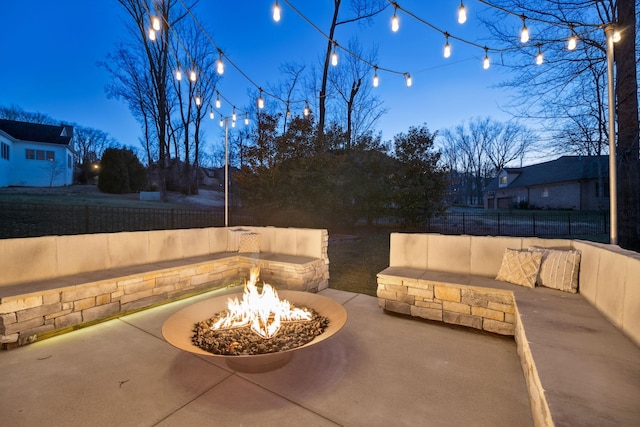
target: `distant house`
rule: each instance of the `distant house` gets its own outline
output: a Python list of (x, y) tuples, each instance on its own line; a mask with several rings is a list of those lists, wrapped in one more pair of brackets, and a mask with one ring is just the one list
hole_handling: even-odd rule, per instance
[(0, 187), (15, 186), (47, 187), (52, 186), (64, 186), (73, 184), (74, 151), (71, 142), (73, 135), (73, 126), (55, 126), (0, 119)]
[(484, 208), (489, 209), (505, 209), (520, 205), (536, 208), (552, 209), (593, 210), (607, 209), (609, 202), (608, 156), (563, 156), (555, 160), (520, 168), (505, 168), (500, 171), (497, 177), (490, 182), (484, 193)]

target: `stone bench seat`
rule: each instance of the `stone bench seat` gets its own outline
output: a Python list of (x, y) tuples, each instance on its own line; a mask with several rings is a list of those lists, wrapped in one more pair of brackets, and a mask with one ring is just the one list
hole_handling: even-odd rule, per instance
[[(325, 230), (301, 230), (290, 229), (282, 231), (287, 243), (294, 249), (283, 253), (263, 251), (252, 253), (224, 251), (164, 259), (158, 257), (139, 264), (114, 266), (110, 268), (90, 268), (78, 262), (85, 270), (76, 274), (53, 274), (43, 279), (34, 276), (29, 280), (24, 280), (26, 274), (20, 276), (23, 280), (13, 284), (9, 281), (0, 287), (0, 344), (5, 349), (25, 344), (98, 321), (206, 291), (242, 284), (248, 279), (251, 268), (258, 266), (260, 270), (260, 280), (280, 289), (316, 292), (328, 286), (328, 259), (326, 255), (327, 235)], [(200, 233), (208, 239), (213, 239), (217, 247), (227, 248), (227, 230), (212, 230)], [(303, 243), (308, 247), (310, 241), (318, 247), (300, 251), (296, 256), (296, 235), (302, 236), (308, 241)], [(178, 230), (160, 233), (170, 234), (174, 243), (182, 232), (193, 245), (195, 236), (193, 232)], [(15, 243), (29, 246), (34, 251), (53, 238), (46, 237), (44, 244), (34, 239)], [(137, 240), (153, 232), (128, 233)], [(277, 249), (275, 243), (265, 239), (265, 248)], [(271, 228), (265, 230), (265, 236), (277, 234), (277, 229)], [(65, 239), (87, 239), (86, 236), (58, 236)], [(108, 260), (123, 259), (122, 255), (111, 255)], [(1, 241), (0, 245), (10, 246), (10, 241)], [(128, 235), (117, 237), (123, 241)], [(95, 240), (106, 238), (96, 235)], [(307, 256), (316, 253), (319, 257)], [(254, 232), (261, 230), (253, 227)]]
[[(581, 425), (608, 426), (637, 425), (640, 421), (640, 349), (630, 338), (637, 336), (628, 318), (618, 326), (610, 320), (617, 318), (617, 313), (605, 313), (581, 293), (569, 293), (543, 287), (529, 288), (495, 280), (487, 275), (487, 265), (497, 269), (500, 262), (499, 255), (505, 247), (526, 248), (532, 243), (548, 247), (566, 245), (568, 241), (545, 241), (541, 239), (497, 238), (477, 236), (451, 236), (452, 245), (444, 249), (449, 255), (467, 252), (466, 267), (464, 257), (450, 256), (447, 263), (439, 263), (440, 270), (428, 269), (427, 255), (417, 249), (415, 236), (392, 235), (391, 243), (390, 266), (378, 274), (378, 303), (384, 310), (483, 330), (488, 332), (514, 336), (528, 388), (535, 426), (572, 426)], [(606, 293), (610, 289), (628, 289), (618, 307), (635, 306), (634, 315), (640, 308), (637, 303), (639, 281), (634, 273), (640, 264), (640, 257), (614, 248), (615, 252), (628, 257), (612, 258), (602, 245), (570, 242), (582, 251), (584, 267), (580, 273), (580, 284), (590, 296), (592, 286), (597, 285), (601, 306), (611, 305)], [(429, 235), (423, 239), (438, 241), (438, 256), (442, 256), (447, 236)], [(603, 259), (617, 266), (616, 274), (612, 274), (612, 265), (599, 264)], [(469, 247), (455, 247), (455, 243), (467, 243)], [(486, 254), (492, 254), (499, 259), (488, 259)], [(407, 256), (401, 253), (407, 248), (411, 249)], [(470, 273), (482, 269), (484, 275)], [(481, 262), (473, 263), (474, 255)], [(431, 264), (439, 264), (435, 257)]]

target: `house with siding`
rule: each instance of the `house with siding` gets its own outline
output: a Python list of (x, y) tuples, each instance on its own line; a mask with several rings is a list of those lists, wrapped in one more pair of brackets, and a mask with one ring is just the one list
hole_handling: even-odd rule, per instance
[(563, 156), (555, 160), (519, 168), (505, 168), (500, 171), (497, 177), (490, 182), (484, 192), (484, 209), (505, 209), (523, 205), (533, 208), (550, 209), (595, 210), (608, 209), (609, 202), (608, 156)]
[(65, 125), (56, 126), (0, 119), (0, 187), (15, 186), (44, 187), (72, 185), (73, 181), (74, 153), (72, 142), (73, 134), (73, 127)]

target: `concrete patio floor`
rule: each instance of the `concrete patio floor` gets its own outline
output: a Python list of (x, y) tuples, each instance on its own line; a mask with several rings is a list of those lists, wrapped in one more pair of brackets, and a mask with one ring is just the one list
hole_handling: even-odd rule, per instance
[(384, 314), (374, 297), (328, 289), (320, 293), (344, 304), (348, 314), (347, 324), (337, 335), (315, 346), (299, 350), (288, 365), (268, 373), (252, 374), (234, 372), (223, 362), (211, 357), (193, 355), (174, 348), (161, 337), (162, 323), (174, 312), (194, 302), (222, 294), (212, 292), (126, 316), (16, 349), (0, 353), (0, 425), (12, 426), (181, 426), (204, 425), (227, 426), (497, 426), (533, 426), (524, 377), (513, 340), (474, 331)]

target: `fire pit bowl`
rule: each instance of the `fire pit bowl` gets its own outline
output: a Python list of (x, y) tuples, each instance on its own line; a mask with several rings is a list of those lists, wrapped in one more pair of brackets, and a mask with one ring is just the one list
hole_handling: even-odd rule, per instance
[(211, 318), (214, 314), (226, 309), (228, 299), (242, 294), (230, 294), (204, 300), (184, 308), (174, 314), (165, 321), (162, 328), (162, 334), (166, 341), (178, 348), (195, 354), (208, 356), (224, 360), (231, 369), (238, 371), (254, 373), (264, 372), (276, 369), (283, 366), (291, 360), (295, 351), (318, 343), (329, 338), (338, 332), (345, 325), (347, 318), (347, 313), (343, 306), (330, 298), (321, 295), (305, 292), (280, 290), (278, 294), (282, 299), (286, 299), (295, 306), (311, 308), (329, 319), (329, 324), (323, 333), (307, 343), (296, 348), (273, 353), (250, 355), (220, 355), (211, 353), (204, 350), (192, 343), (193, 332), (195, 323)]

